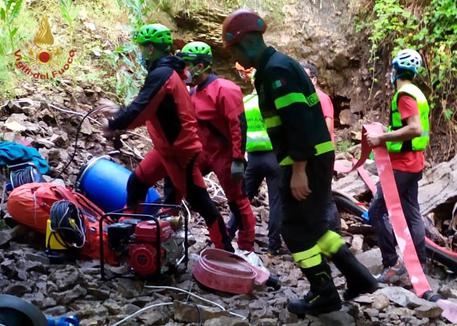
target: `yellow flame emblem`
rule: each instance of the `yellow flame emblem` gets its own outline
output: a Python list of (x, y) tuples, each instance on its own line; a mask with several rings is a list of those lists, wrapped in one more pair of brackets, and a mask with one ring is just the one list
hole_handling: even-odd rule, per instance
[(45, 15), (41, 20), (39, 26), (38, 31), (37, 31), (33, 40), (33, 43), (38, 46), (50, 46), (54, 44), (54, 39), (50, 26), (48, 19)]

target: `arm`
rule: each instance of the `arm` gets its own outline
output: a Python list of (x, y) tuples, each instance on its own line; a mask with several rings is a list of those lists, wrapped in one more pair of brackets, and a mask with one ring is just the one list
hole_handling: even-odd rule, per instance
[(144, 84), (138, 95), (129, 106), (124, 109), (119, 111), (113, 119), (109, 121), (109, 129), (116, 130), (133, 129), (145, 123), (148, 117), (147, 107), (150, 102), (159, 92), (162, 87), (171, 75), (174, 70), (164, 67), (162, 68), (156, 69), (148, 74)]
[(322, 119), (321, 109), (317, 95), (311, 82), (308, 77), (304, 80), (294, 80), (290, 78), (291, 73), (282, 69), (278, 69), (270, 74), (275, 80), (270, 81), (271, 89), (277, 112), (281, 119), (287, 143), (288, 154), (294, 161), (292, 168), (292, 175), (290, 183), (291, 191), (294, 197), (298, 200), (304, 200), (311, 192), (308, 182), (306, 171), (307, 160), (315, 154), (314, 144), (315, 146), (316, 132), (321, 128), (325, 128), (323, 121), (320, 123), (315, 119)]
[(332, 137), (333, 131), (333, 118), (327, 117), (325, 117), (325, 119), (326, 125)]
[(333, 104), (330, 97), (320, 89), (316, 88), (317, 94), (318, 94), (326, 124), (332, 140), (334, 139), (334, 109)]
[(406, 125), (399, 129), (381, 134), (371, 134), (367, 133), (367, 141), (371, 147), (379, 146), (387, 141), (405, 141), (410, 140), (416, 137), (421, 136), (422, 132), (422, 128), (420, 120), (419, 113), (416, 101), (410, 97), (406, 95), (400, 96), (398, 104), (400, 113), (403, 120), (405, 121)]
[(385, 133), (380, 137), (382, 142), (391, 141), (402, 141), (411, 140), (411, 139), (422, 135), (422, 129), (420, 120), (419, 115), (415, 115), (407, 118), (406, 121), (407, 125), (397, 130)]
[(291, 191), (294, 197), (298, 200), (304, 200), (311, 192), (308, 182), (308, 178), (306, 173), (306, 169), (307, 161), (295, 161), (292, 167), (292, 171), (293, 171), (290, 183)]

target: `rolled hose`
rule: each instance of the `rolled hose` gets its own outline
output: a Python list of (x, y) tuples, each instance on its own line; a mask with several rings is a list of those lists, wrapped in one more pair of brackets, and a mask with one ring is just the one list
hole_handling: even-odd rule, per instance
[[(432, 241), (430, 238), (426, 237), (425, 239), (426, 243), (426, 250), (427, 256), (433, 260), (437, 261), (449, 268), (449, 269), (455, 273), (457, 273), (457, 253), (447, 248), (441, 246)], [(349, 197), (337, 192), (333, 192), (333, 196), (337, 206), (339, 210), (360, 217), (367, 212), (367, 209), (363, 206), (358, 205)], [(365, 223), (369, 224), (369, 221), (363, 218), (362, 219)]]

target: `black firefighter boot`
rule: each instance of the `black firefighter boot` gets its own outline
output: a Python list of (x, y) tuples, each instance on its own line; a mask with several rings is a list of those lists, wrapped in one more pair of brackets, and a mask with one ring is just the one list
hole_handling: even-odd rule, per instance
[(326, 262), (322, 262), (320, 265), (310, 268), (302, 270), (310, 284), (310, 291), (306, 294), (304, 299), (292, 300), (288, 304), (287, 308), (290, 312), (295, 314), (300, 317), (307, 315), (305, 314), (316, 315), (340, 310), (342, 305), (340, 297), (334, 285), (329, 266)]
[(344, 300), (350, 300), (364, 293), (373, 293), (378, 287), (378, 283), (377, 281), (364, 265), (359, 262), (345, 244), (338, 251), (338, 252), (331, 257), (332, 261), (345, 277), (347, 282), (347, 288), (343, 295)]

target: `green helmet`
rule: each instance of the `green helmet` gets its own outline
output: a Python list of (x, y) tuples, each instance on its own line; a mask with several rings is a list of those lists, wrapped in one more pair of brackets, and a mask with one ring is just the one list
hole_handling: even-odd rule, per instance
[(165, 26), (161, 24), (147, 24), (149, 25), (144, 25), (135, 33), (133, 38), (136, 43), (143, 45), (150, 43), (163, 46), (165, 48), (170, 48), (172, 44), (172, 37), (170, 29)]
[(191, 42), (185, 45), (182, 49), (178, 55), (185, 61), (199, 61), (212, 62), (212, 52), (211, 48), (208, 44), (198, 41), (194, 41), (196, 42)]

